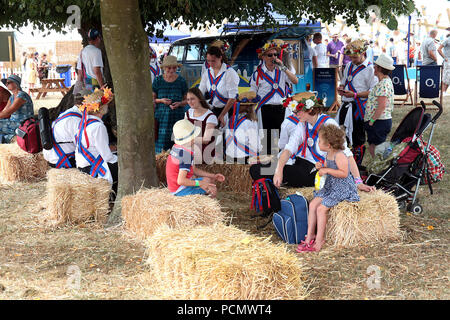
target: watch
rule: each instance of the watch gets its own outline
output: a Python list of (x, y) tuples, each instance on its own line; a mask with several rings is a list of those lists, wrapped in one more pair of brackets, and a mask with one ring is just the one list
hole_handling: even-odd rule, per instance
[(280, 67), (281, 72), (282, 71), (286, 71), (287, 69), (287, 67), (283, 65), (283, 66)]

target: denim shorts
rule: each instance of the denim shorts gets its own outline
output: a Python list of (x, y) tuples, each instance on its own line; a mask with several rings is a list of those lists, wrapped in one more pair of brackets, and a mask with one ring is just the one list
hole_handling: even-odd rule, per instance
[[(204, 195), (206, 194), (206, 191), (203, 189), (197, 186), (187, 186), (178, 192), (173, 195), (178, 196), (180, 196), (197, 195), (197, 194)], [(192, 180), (202, 181), (204, 179), (202, 178), (196, 178)]]
[(383, 120), (376, 120), (371, 127), (368, 120), (364, 124), (365, 131), (367, 132), (367, 140), (369, 144), (379, 145), (380, 144), (386, 141), (386, 139), (391, 130), (392, 126), (392, 119), (387, 119)]

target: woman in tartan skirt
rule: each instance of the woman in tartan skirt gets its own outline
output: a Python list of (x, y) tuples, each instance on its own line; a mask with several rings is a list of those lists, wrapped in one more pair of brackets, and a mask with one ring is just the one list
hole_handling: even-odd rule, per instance
[(169, 149), (173, 146), (172, 135), (173, 125), (179, 120), (183, 119), (188, 108), (186, 100), (186, 96), (188, 89), (187, 83), (185, 79), (176, 73), (177, 69), (183, 65), (177, 63), (176, 57), (172, 56), (166, 56), (163, 61), (161, 67), (163, 71), (163, 75), (156, 77), (153, 83), (153, 90), (154, 100), (156, 105), (155, 110), (155, 120), (157, 127), (157, 137), (155, 143), (155, 151), (157, 154)]

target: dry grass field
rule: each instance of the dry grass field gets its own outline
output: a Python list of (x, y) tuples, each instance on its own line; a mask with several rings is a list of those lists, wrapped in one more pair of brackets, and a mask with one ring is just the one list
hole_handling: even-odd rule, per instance
[[(135, 240), (125, 233), (120, 225), (107, 230), (102, 226), (88, 224), (72, 227), (50, 228), (39, 223), (39, 218), (45, 209), (45, 181), (34, 183), (0, 184), (0, 300), (5, 299), (158, 299), (159, 295), (148, 278), (148, 268), (145, 264), (146, 256), (143, 242)], [(427, 187), (422, 187), (419, 195), (420, 201), (424, 208), (424, 213), (418, 216), (405, 212), (401, 214), (401, 229), (404, 233), (403, 241), (367, 245), (355, 248), (336, 248), (327, 246), (319, 253), (296, 254), (305, 268), (305, 280), (309, 286), (307, 299), (449, 299), (449, 250), (450, 174), (446, 173), (443, 181), (434, 185), (434, 195), (430, 195)], [(256, 230), (257, 220), (250, 218), (250, 199), (230, 193), (219, 194), (220, 202), (227, 214), (229, 223), (257, 235), (270, 236), (275, 243), (280, 241), (270, 223), (264, 230)], [(445, 111), (438, 123), (432, 143), (439, 149), (446, 168), (450, 168), (450, 129), (450, 98), (446, 97)], [(54, 107), (59, 101), (61, 94), (54, 94), (36, 102), (36, 110), (41, 106)], [(394, 129), (408, 111), (412, 107), (402, 107), (394, 110)], [(379, 285), (373, 281), (375, 276), (379, 279)], [(290, 251), (295, 252), (295, 246), (289, 246)]]

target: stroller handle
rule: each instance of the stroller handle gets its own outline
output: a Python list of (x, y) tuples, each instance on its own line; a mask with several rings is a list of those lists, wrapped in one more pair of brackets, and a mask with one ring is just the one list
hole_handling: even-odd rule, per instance
[[(441, 115), (443, 111), (442, 105), (436, 101), (434, 100), (431, 102), (436, 106), (437, 106), (439, 110), (438, 111), (434, 117), (432, 118), (431, 122), (433, 123), (437, 122), (436, 121)], [(424, 110), (426, 110), (426, 106), (424, 102), (425, 101), (420, 101), (421, 105), (422, 106)]]
[(442, 105), (436, 101), (434, 100), (431, 102), (436, 106), (437, 106), (439, 110), (437, 114), (433, 117), (432, 122), (434, 123), (441, 115), (443, 111)]

